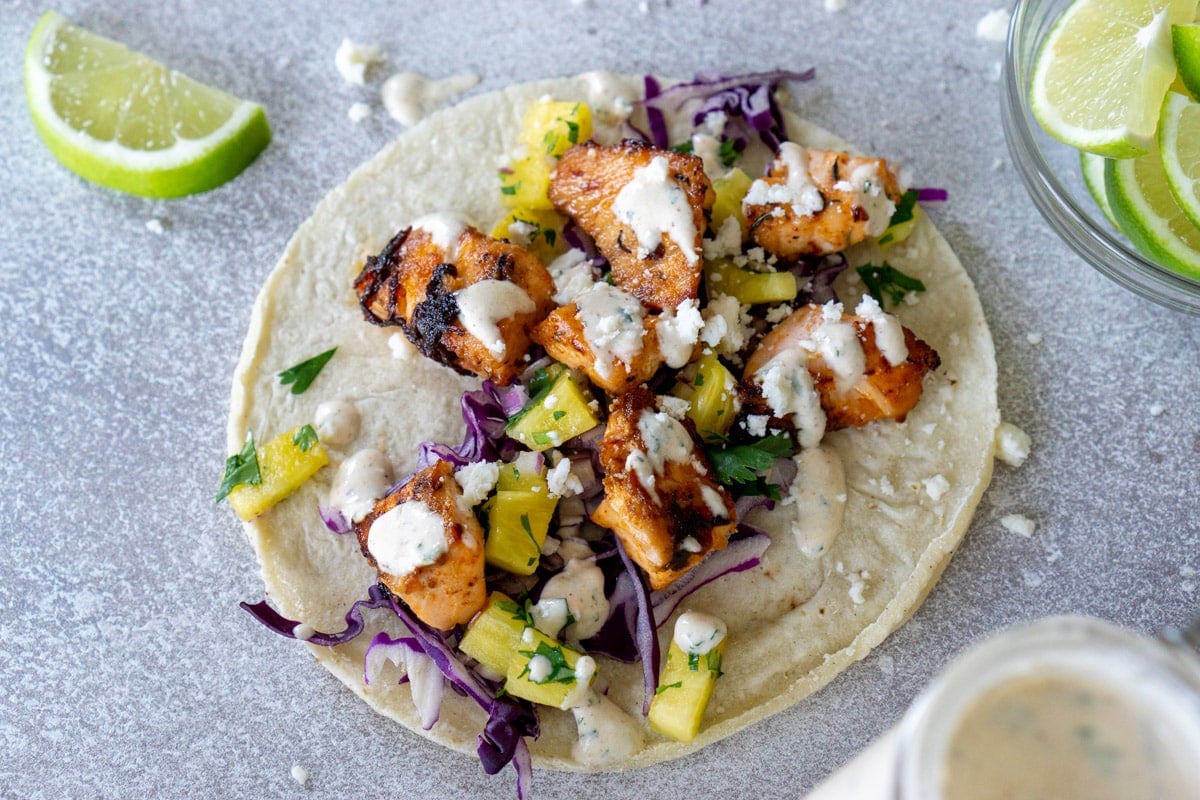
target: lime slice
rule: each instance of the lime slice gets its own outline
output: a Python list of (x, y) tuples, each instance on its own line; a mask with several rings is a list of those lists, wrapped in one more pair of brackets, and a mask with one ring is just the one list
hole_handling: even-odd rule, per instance
[(1193, 102), (1185, 95), (1169, 92), (1163, 104), (1159, 125), (1158, 142), (1164, 171), (1168, 185), (1183, 212), (1194, 225), (1200, 226), (1200, 103)]
[(262, 107), (197, 82), (119, 44), (77, 26), (51, 10), (38, 21), (27, 44), (24, 66), (27, 100), (37, 130), (55, 157), (64, 165), (87, 180), (124, 192), (153, 197), (175, 197), (213, 189), (238, 175), (270, 141), (270, 131)]
[(1107, 159), (1101, 156), (1085, 151), (1079, 151), (1082, 175), (1086, 186), (1094, 201), (1111, 225), (1115, 228), (1119, 228), (1109, 202), (1105, 186), (1105, 163)]
[(1173, 53), (1181, 81), (1189, 93), (1194, 97), (1200, 97), (1200, 24), (1190, 24), (1180, 25), (1172, 25), (1172, 37)]
[(1142, 253), (1166, 267), (1191, 278), (1200, 280), (1200, 229), (1193, 225), (1176, 201), (1170, 189), (1157, 146), (1152, 142), (1151, 153), (1132, 159), (1108, 159), (1105, 164), (1105, 184), (1107, 195), (1119, 228)]
[(1030, 108), (1047, 133), (1069, 145), (1109, 157), (1134, 157), (1151, 149), (1161, 102), (1175, 75), (1171, 38), (1171, 24), (1192, 22), (1196, 11), (1196, 0), (1075, 0), (1050, 30), (1038, 54), (1033, 73), (1030, 94)]

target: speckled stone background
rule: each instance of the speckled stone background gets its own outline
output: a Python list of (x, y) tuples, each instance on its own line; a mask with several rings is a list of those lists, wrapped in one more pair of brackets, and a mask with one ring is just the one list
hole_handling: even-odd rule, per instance
[[(1008, 159), (999, 120), (1001, 44), (978, 39), (975, 24), (1001, 0), (849, 0), (835, 13), (821, 0), (506, 2), (80, 2), (65, 0), (60, 11), (192, 74), (265, 105), (276, 139), (242, 177), (210, 194), (169, 202), (127, 198), (82, 182), (59, 166), (38, 141), (25, 110), (20, 65), (26, 38), (43, 6), (0, 0), (0, 505), (0, 798), (513, 797), (512, 771), (487, 779), (470, 758), (443, 750), (377, 717), (292, 643), (262, 630), (236, 603), (261, 597), (256, 564), (230, 509), (211, 502), (223, 465), (228, 386), (256, 291), (294, 230), (326, 192), (400, 131), (378, 102), (381, 79), (392, 71), (481, 74), (480, 92), (523, 80), (595, 69), (684, 75), (816, 66), (818, 78), (796, 92), (809, 117), (866, 148), (906, 164), (919, 185), (948, 187), (951, 201), (931, 211), (979, 288), (996, 341), (1002, 414), (1034, 437), (1034, 454), (1020, 470), (1000, 464), (963, 546), (919, 614), (879, 649), (802, 705), (677, 763), (606, 777), (537, 773), (536, 797), (659, 798), (683, 791), (730, 797), (796, 798), (892, 724), (927, 680), (967, 643), (1013, 622), (1061, 612), (1090, 613), (1143, 630), (1187, 620), (1200, 604), (1200, 321), (1142, 301), (1101, 277), (1057, 240), (1032, 207)], [(347, 85), (334, 69), (333, 54), (344, 36), (381, 45), (388, 62), (365, 88)], [(1039, 523), (1032, 539), (1007, 532), (998, 521), (1013, 512)], [(358, 99), (374, 106), (373, 117), (355, 126), (345, 112)], [(290, 774), (295, 764), (310, 776), (303, 787)]]

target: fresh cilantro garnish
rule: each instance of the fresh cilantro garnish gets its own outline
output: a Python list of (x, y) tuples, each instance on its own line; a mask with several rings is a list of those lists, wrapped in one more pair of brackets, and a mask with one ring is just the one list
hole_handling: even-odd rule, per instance
[(514, 222), (522, 223), (530, 226), (534, 229), (527, 235), (528, 241), (531, 245), (536, 242), (539, 237), (543, 238), (549, 247), (553, 247), (556, 242), (558, 232), (552, 228), (542, 228), (536, 221), (523, 219), (514, 215)]
[(721, 142), (718, 154), (724, 168), (730, 168), (741, 155), (741, 151), (738, 147), (735, 139), (726, 139)]
[(309, 387), (323, 368), (338, 349), (335, 347), (297, 364), (279, 373), (278, 376), (282, 385), (291, 385), (291, 394), (296, 395), (303, 394)]
[(567, 412), (562, 410), (555, 410), (552, 415), (556, 421), (561, 419), (566, 416)]
[(777, 433), (749, 444), (734, 446), (720, 446), (708, 448), (707, 453), (715, 469), (718, 482), (725, 486), (755, 483), (760, 477), (759, 473), (769, 469), (775, 459), (792, 455), (793, 447), (789, 436), (785, 433)]
[(261, 483), (262, 478), (252, 432), (248, 432), (242, 448), (239, 453), (229, 456), (226, 461), (224, 475), (215, 502), (219, 502), (225, 498), (233, 488), (242, 485), (257, 485)]
[(508, 600), (499, 600), (494, 604), (502, 611), (511, 615), (512, 619), (523, 622), (526, 627), (534, 627), (534, 621), (528, 610), (528, 605)]
[[(544, 679), (535, 682), (530, 675), (530, 681), (538, 684), (557, 683), (568, 684), (576, 681), (574, 669), (567, 665), (566, 658), (562, 648), (549, 645), (544, 641), (539, 641), (535, 651), (519, 651), (517, 652), (531, 660), (538, 655), (547, 659), (551, 666), (550, 671)], [(519, 677), (524, 677), (529, 675), (531, 664), (527, 663)]]
[(682, 680), (669, 684), (661, 684), (656, 688), (655, 693), (656, 695), (661, 694), (667, 690), (677, 688), (682, 688)]
[(704, 377), (703, 373), (697, 372), (693, 381), (693, 386), (698, 388), (704, 385)]
[(540, 554), (541, 546), (538, 542), (532, 530), (528, 514), (523, 513), (520, 517), (520, 523), (522, 528), (534, 546), (536, 552)]
[(579, 123), (569, 120), (564, 120), (568, 130), (568, 141), (572, 144), (577, 144), (579, 140), (580, 127)]
[(534, 444), (552, 444), (551, 438), (548, 432), (540, 431), (535, 431), (531, 433)]
[(902, 195), (900, 202), (890, 218), (887, 231), (879, 240), (880, 245), (889, 244), (894, 238), (893, 228), (898, 225), (909, 222), (914, 218), (918, 194), (916, 190), (909, 190)]
[(857, 272), (867, 287), (870, 294), (883, 306), (885, 296), (890, 299), (893, 305), (900, 303), (909, 292), (924, 291), (926, 287), (920, 280), (907, 275), (884, 262), (881, 266), (866, 264), (858, 267)]
[(704, 658), (706, 669), (715, 674), (716, 679), (720, 677), (724, 674), (721, 670), (722, 662), (722, 654), (718, 649), (714, 649), (703, 655), (688, 653), (688, 660), (689, 670), (695, 672), (699, 671), (701, 658)]
[(518, 189), (520, 184), (516, 182), (516, 184), (502, 186), (500, 191), (504, 195), (511, 196), (515, 195)]
[(686, 154), (691, 154), (694, 150), (692, 141), (690, 139), (672, 146), (670, 149), (675, 152)]
[(292, 438), (292, 444), (298, 447), (303, 452), (308, 452), (312, 446), (318, 443), (318, 436), (315, 430), (311, 424), (306, 424), (295, 431)]

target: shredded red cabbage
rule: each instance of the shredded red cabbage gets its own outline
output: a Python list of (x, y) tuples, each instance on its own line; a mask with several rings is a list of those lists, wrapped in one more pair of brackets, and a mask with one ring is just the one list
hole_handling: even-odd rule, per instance
[(429, 730), (438, 722), (444, 689), (444, 678), (437, 666), (425, 653), (417, 639), (413, 637), (391, 638), (386, 632), (380, 632), (373, 638), (366, 651), (364, 661), (364, 684), (370, 685), (372, 677), (378, 672), (385, 660), (404, 667), (406, 673), (401, 682), (410, 682), (412, 697), (424, 730)]
[(752, 535), (731, 540), (726, 548), (712, 553), (693, 569), (669, 586), (652, 594), (651, 599), (655, 627), (661, 626), (670, 616), (682, 600), (701, 587), (725, 575), (750, 570), (758, 565), (771, 540), (765, 533), (757, 533)]
[(693, 124), (700, 124), (707, 115), (715, 111), (725, 112), (729, 124), (743, 128), (747, 136), (756, 134), (773, 153), (787, 137), (781, 110), (775, 98), (779, 82), (784, 80), (807, 81), (815, 77), (815, 70), (810, 69), (803, 72), (795, 72), (780, 70), (736, 76), (724, 76), (699, 73), (693, 82), (677, 84), (662, 90), (654, 79), (647, 75), (644, 81), (645, 97), (640, 103), (646, 113), (650, 132), (649, 140), (659, 148), (671, 147), (666, 122), (666, 113), (677, 114), (689, 103)]
[(518, 443), (507, 436), (505, 429), (509, 418), (523, 408), (528, 399), (525, 389), (519, 385), (499, 387), (489, 380), (484, 380), (480, 390), (464, 392), (461, 399), (461, 412), (467, 429), (463, 442), (456, 447), (430, 441), (419, 444), (418, 468), (425, 468), (440, 459), (459, 467), (479, 461), (511, 460), (519, 451)]
[(650, 599), (650, 594), (644, 574), (637, 568), (626, 552), (619, 538), (613, 537), (616, 549), (627, 572), (631, 578), (637, 610), (634, 638), (642, 666), (645, 688), (643, 711), (644, 716), (649, 713), (650, 704), (657, 690), (660, 655), (659, 644)]
[(794, 303), (801, 305), (810, 303), (820, 304), (839, 299), (831, 284), (847, 268), (848, 262), (842, 253), (836, 253), (819, 259), (802, 259), (789, 268), (797, 277), (800, 290)]
[(341, 510), (335, 507), (318, 504), (318, 512), (327, 529), (336, 534), (343, 535), (352, 533), (353, 527)]
[(947, 190), (943, 188), (925, 187), (927, 188), (917, 188), (912, 191), (917, 191), (917, 198), (918, 202), (943, 202), (947, 201), (949, 196)]
[(365, 624), (362, 615), (362, 608), (385, 608), (393, 606), (390, 597), (377, 584), (370, 587), (367, 599), (356, 601), (345, 615), (347, 627), (339, 633), (310, 632), (302, 623), (286, 618), (273, 608), (265, 600), (253, 605), (242, 601), (239, 605), (264, 625), (279, 634), (288, 638), (296, 639), (320, 646), (336, 646), (351, 640), (361, 633)]

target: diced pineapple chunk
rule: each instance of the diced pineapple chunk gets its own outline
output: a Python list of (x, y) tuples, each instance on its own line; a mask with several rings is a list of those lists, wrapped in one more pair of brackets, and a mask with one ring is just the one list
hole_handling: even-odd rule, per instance
[(551, 385), (534, 396), (524, 409), (511, 419), (507, 427), (508, 435), (532, 450), (542, 451), (561, 445), (566, 441), (597, 426), (599, 421), (589, 404), (589, 399), (573, 378), (569, 370), (563, 368)]
[(539, 151), (513, 162), (507, 169), (500, 171), (501, 187), (501, 199), (505, 206), (515, 209), (532, 210), (552, 210), (553, 206), (548, 196), (550, 176), (554, 167), (554, 161)]
[(717, 678), (721, 675), (721, 662), (726, 642), (722, 641), (705, 655), (688, 655), (673, 640), (669, 648), (656, 694), (652, 700), (648, 718), (651, 727), (660, 734), (680, 742), (691, 742), (697, 735)]
[(590, 108), (586, 103), (546, 100), (540, 100), (528, 109), (524, 118), (520, 140), (533, 152), (540, 152), (552, 157), (558, 157), (573, 145), (584, 142), (591, 138), (593, 129)]
[(688, 400), (690, 405), (686, 414), (695, 424), (697, 432), (705, 439), (719, 439), (728, 431), (737, 412), (736, 382), (715, 353), (708, 352), (695, 364), (690, 380), (678, 382), (672, 390), (673, 395)]
[(521, 636), (529, 621), (521, 606), (502, 593), (493, 591), (486, 607), (470, 623), (459, 645), (460, 650), (498, 675), (506, 675), (509, 665), (521, 643)]
[(298, 427), (278, 435), (260, 447), (257, 452), (261, 482), (257, 484), (244, 484), (234, 487), (228, 494), (229, 503), (244, 521), (257, 516), (292, 494), (307, 480), (328, 462), (328, 455), (316, 438), (311, 425)]
[(716, 259), (706, 262), (705, 271), (706, 287), (710, 298), (722, 294), (733, 296), (741, 303), (747, 305), (788, 302), (797, 297), (798, 285), (795, 275), (790, 272), (755, 272), (738, 267), (729, 259)]
[(747, 225), (742, 206), (742, 201), (753, 182), (752, 178), (743, 169), (735, 168), (726, 175), (713, 181), (713, 188), (716, 195), (711, 214), (711, 230), (719, 230), (723, 222), (731, 216), (737, 218), (744, 233)]
[(487, 563), (517, 575), (529, 575), (535, 571), (558, 499), (553, 497), (544, 489), (540, 491), (499, 491), (484, 505), (488, 528), (485, 545), (485, 556)]
[(545, 476), (545, 466), (538, 467), (537, 462), (544, 457), (532, 452), (522, 451), (512, 462), (501, 465), (496, 486), (497, 491), (522, 491), (538, 493), (549, 493)]
[(589, 670), (577, 671), (581, 657), (585, 658), (581, 653), (529, 626), (523, 633), (514, 657), (508, 666), (504, 688), (510, 694), (537, 703), (564, 709), (571, 707), (582, 696), (580, 680), (589, 685), (594, 674)]
[(507, 239), (526, 248), (546, 264), (565, 250), (566, 245), (562, 237), (562, 232), (566, 219), (553, 211), (540, 210), (524, 208), (515, 208), (494, 227), (490, 235), (497, 239)]

